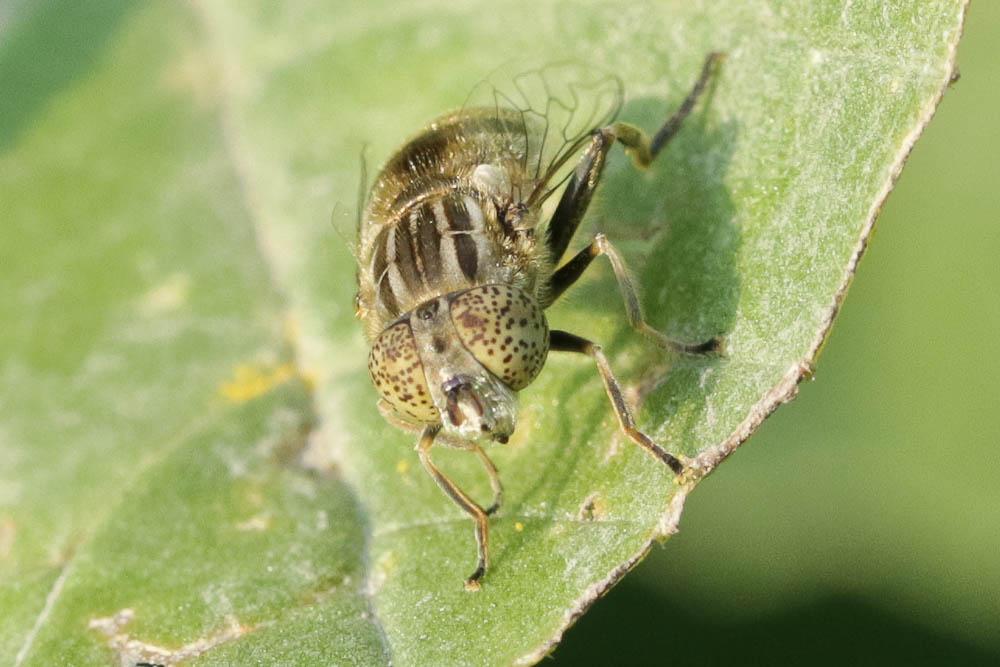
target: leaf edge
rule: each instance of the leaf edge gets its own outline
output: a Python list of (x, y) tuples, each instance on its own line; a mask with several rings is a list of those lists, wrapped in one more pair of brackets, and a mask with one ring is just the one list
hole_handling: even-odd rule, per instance
[(739, 448), (778, 408), (796, 398), (800, 382), (812, 377), (816, 363), (829, 337), (834, 322), (841, 309), (885, 203), (891, 194), (917, 142), (933, 119), (946, 93), (959, 79), (957, 53), (966, 25), (970, 0), (960, 0), (958, 25), (948, 45), (948, 54), (945, 62), (947, 75), (939, 85), (937, 92), (920, 111), (916, 123), (900, 144), (900, 148), (889, 168), (889, 173), (869, 210), (854, 250), (816, 336), (803, 357), (789, 367), (781, 379), (750, 410), (746, 417), (725, 440), (702, 451), (694, 460), (694, 466), (699, 472), (698, 477), (678, 486), (656, 528), (641, 548), (629, 559), (612, 570), (604, 579), (591, 584), (566, 612), (552, 634), (536, 648), (515, 660), (514, 665), (533, 665), (550, 655), (560, 643), (566, 632), (598, 599), (602, 597), (647, 556), (656, 542), (660, 542), (679, 531), (679, 522), (689, 493), (720, 464)]

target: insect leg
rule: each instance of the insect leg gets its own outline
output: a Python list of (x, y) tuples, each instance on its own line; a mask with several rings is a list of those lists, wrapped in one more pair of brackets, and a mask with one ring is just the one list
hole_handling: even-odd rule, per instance
[(439, 486), (457, 505), (471, 516), (477, 525), (475, 531), (478, 550), (478, 559), (477, 568), (465, 582), (466, 590), (478, 590), (480, 581), (488, 566), (488, 547), (489, 537), (488, 518), (486, 512), (449, 478), (437, 468), (431, 459), (430, 452), (440, 426), (426, 426), (417, 445), (418, 455), (423, 466)]
[(628, 321), (632, 327), (652, 340), (658, 345), (678, 352), (690, 354), (702, 354), (721, 351), (722, 339), (717, 337), (695, 344), (676, 341), (659, 332), (645, 321), (636, 289), (623, 258), (603, 234), (597, 234), (592, 242), (553, 274), (551, 281), (550, 299), (554, 300), (576, 281), (595, 258), (601, 255), (606, 256), (611, 263), (626, 309)]
[(713, 52), (708, 55), (703, 64), (700, 76), (680, 106), (650, 139), (642, 130), (632, 125), (620, 122), (612, 124), (615, 137), (623, 146), (626, 152), (640, 168), (647, 168), (677, 133), (701, 96), (716, 69), (725, 57), (723, 53)]
[(612, 128), (603, 128), (593, 132), (590, 143), (568, 183), (548, 226), (546, 242), (553, 262), (559, 262), (587, 210), (603, 171), (606, 156), (615, 139)]
[(585, 354), (594, 359), (622, 430), (628, 437), (668, 466), (677, 476), (685, 472), (685, 466), (679, 458), (671, 454), (652, 441), (652, 439), (636, 427), (634, 419), (626, 403), (620, 387), (600, 346), (589, 340), (561, 330), (552, 330), (550, 334), (550, 349), (554, 351), (565, 351)]
[(488, 515), (493, 515), (500, 507), (503, 500), (503, 490), (498, 471), (495, 465), (483, 449), (479, 444), (470, 443), (472, 446), (472, 451), (476, 454), (483, 464), (489, 477), (491, 488), (493, 492), (493, 503), (484, 511)]
[(490, 506), (484, 510), (487, 515), (493, 515), (500, 507), (503, 500), (503, 491), (502, 484), (499, 477), (499, 472), (495, 465), (481, 446), (471, 441), (462, 441), (450, 440), (446, 442), (446, 446), (473, 452), (479, 458), (485, 468), (490, 481), (491, 488), (493, 492), (493, 500)]
[(651, 163), (675, 135), (703, 92), (717, 65), (724, 57), (719, 53), (711, 53), (705, 60), (699, 78), (677, 111), (671, 115), (651, 139), (641, 129), (626, 123), (618, 122), (593, 131), (590, 143), (568, 183), (548, 227), (547, 243), (552, 259), (557, 262), (562, 256), (581, 221), (588, 207), (603, 172), (607, 153), (616, 140), (622, 143), (626, 151), (638, 166), (645, 167)]
[(704, 62), (698, 79), (680, 106), (656, 133), (650, 144), (650, 150), (651, 158), (655, 158), (677, 132), (685, 119), (690, 113), (705, 89), (714, 72), (725, 58), (725, 54), (718, 52), (708, 54)]

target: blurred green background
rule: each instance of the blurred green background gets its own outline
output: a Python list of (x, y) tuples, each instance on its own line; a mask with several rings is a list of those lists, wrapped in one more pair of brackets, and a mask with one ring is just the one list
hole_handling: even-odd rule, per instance
[(799, 399), (781, 409), (690, 498), (678, 533), (572, 628), (555, 655), (557, 664), (782, 664), (808, 654), (813, 664), (905, 663), (1000, 664), (1000, 363), (994, 347), (1000, 324), (1000, 75), (1000, 3), (986, 0), (971, 7), (959, 56), (962, 80), (951, 89), (913, 153), (879, 220), (874, 238), (819, 363), (814, 382), (802, 385)]

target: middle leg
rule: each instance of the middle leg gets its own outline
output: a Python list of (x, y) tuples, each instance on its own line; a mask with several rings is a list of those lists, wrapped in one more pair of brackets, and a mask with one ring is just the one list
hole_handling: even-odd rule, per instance
[(686, 354), (703, 354), (722, 351), (722, 340), (719, 336), (700, 343), (686, 343), (674, 340), (666, 336), (648, 324), (643, 315), (637, 291), (622, 257), (603, 234), (597, 234), (591, 244), (585, 248), (552, 275), (550, 291), (550, 299), (554, 301), (581, 276), (584, 271), (596, 257), (603, 255), (610, 261), (624, 302), (629, 323), (632, 327), (652, 340), (659, 346)]

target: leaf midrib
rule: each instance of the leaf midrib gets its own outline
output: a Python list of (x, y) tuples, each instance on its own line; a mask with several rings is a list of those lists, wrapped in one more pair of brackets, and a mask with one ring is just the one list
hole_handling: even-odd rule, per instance
[[(279, 259), (275, 255), (279, 245), (269, 240), (270, 233), (264, 221), (250, 158), (237, 131), (234, 86), (236, 69), (212, 26), (212, 21), (203, 5), (204, 0), (195, 0), (190, 3), (217, 71), (219, 86), (219, 102), (215, 113), (222, 137), (222, 142), (243, 196), (243, 206), (251, 221), (257, 247), (266, 269), (270, 284), (278, 300), (294, 315), (293, 300), (282, 276)], [(392, 664), (392, 648), (374, 603), (371, 582), (372, 560), (369, 549), (373, 538), (373, 530), (363, 497), (348, 479), (341, 479), (351, 496), (354, 506), (364, 513), (360, 524), (365, 541), (362, 547), (362, 579), (355, 589), (365, 602), (367, 610), (365, 617), (379, 640), (386, 664)], [(314, 447), (322, 432), (320, 421), (322, 413), (316, 403), (316, 392), (311, 387), (308, 393), (312, 413), (317, 417), (310, 425), (305, 437)], [(334, 469), (317, 470), (325, 475), (337, 474), (336, 470), (344, 468), (350, 465), (335, 448), (328, 448), (325, 459)], [(292, 364), (300, 370), (299, 362), (305, 354), (298, 337), (291, 337), (287, 341)], [(309, 466), (309, 457), (303, 457), (303, 465)]]

